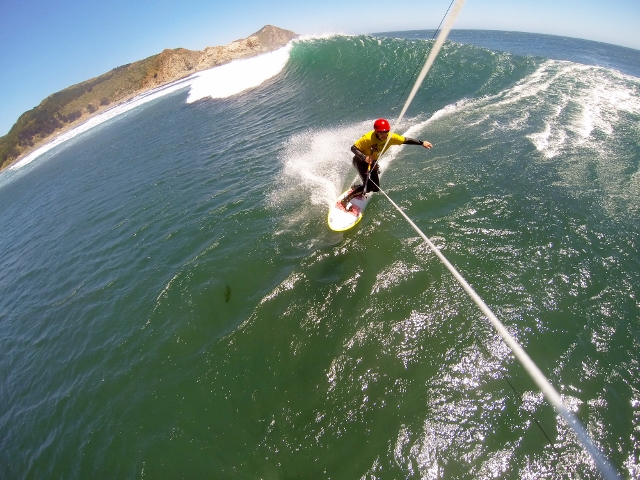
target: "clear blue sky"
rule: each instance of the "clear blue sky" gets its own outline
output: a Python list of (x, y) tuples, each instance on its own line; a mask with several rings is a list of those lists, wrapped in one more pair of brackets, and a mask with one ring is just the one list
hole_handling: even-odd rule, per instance
[[(334, 32), (357, 33), (436, 28), (451, 0), (400, 0), (395, 2), (376, 0), (323, 1), (279, 0), (35, 0), (0, 0), (0, 136), (6, 134), (22, 113), (36, 106), (47, 96), (72, 85), (104, 73), (118, 66), (148, 57), (167, 48), (181, 47), (199, 50), (245, 37), (269, 24), (306, 34)], [(640, 0), (468, 0), (454, 28), (505, 30), (552, 34), (588, 39), (640, 49)]]

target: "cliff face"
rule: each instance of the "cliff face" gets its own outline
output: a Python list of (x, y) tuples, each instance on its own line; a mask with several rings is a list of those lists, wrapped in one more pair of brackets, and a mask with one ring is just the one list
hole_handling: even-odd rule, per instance
[(49, 140), (62, 131), (71, 128), (113, 105), (126, 100), (146, 91), (183, 78), (196, 72), (224, 64), (236, 59), (245, 58), (275, 50), (284, 46), (298, 35), (293, 32), (268, 25), (245, 39), (239, 39), (224, 46), (206, 47), (202, 52), (182, 48), (174, 49), (166, 49), (161, 53), (133, 63), (116, 68), (100, 76), (73, 86), (49, 96), (37, 107), (21, 115), (8, 134), (0, 139), (0, 170), (7, 167), (21, 157)]
[(157, 58), (157, 66), (152, 76), (145, 77), (145, 86), (152, 88), (177, 80), (196, 72), (224, 64), (237, 59), (249, 57), (274, 50), (282, 47), (298, 35), (291, 31), (268, 25), (247, 38), (234, 41), (224, 46), (207, 47), (202, 51), (195, 51), (184, 49), (165, 49)]
[(153, 88), (173, 81), (193, 73), (197, 71), (196, 66), (198, 65), (201, 52), (184, 49), (166, 49), (155, 58), (155, 64), (147, 74), (143, 81), (144, 88)]

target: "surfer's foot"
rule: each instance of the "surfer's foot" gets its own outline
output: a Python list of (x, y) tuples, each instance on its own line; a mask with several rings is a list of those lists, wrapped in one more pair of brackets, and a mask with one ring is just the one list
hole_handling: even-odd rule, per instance
[(351, 209), (352, 205), (351, 201), (352, 197), (351, 195), (346, 195), (341, 201), (342, 206), (344, 207), (346, 211), (349, 211)]

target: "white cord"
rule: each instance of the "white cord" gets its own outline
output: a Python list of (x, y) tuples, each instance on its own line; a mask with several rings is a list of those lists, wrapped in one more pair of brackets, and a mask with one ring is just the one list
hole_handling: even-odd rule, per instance
[(560, 396), (541, 371), (520, 345), (474, 290), (456, 269), (394, 201), (381, 189), (380, 191), (390, 202), (427, 244), (452, 274), (467, 293), (489, 320), (495, 329), (512, 351), (530, 376), (556, 410), (573, 430), (583, 445), (592, 457), (603, 476), (608, 480), (621, 479), (592, 441), (589, 436), (577, 418), (565, 407)]
[[(450, 14), (447, 18), (444, 26), (438, 35), (426, 61), (404, 105), (402, 110), (394, 125), (399, 125), (415, 96), (437, 56), (466, 0), (457, 0)], [(387, 141), (382, 149), (378, 160), (382, 157), (394, 132), (392, 128), (387, 137)]]
[[(608, 480), (616, 480), (621, 478), (594, 444), (582, 425), (574, 415), (566, 409), (559, 394), (524, 350), (512, 336), (484, 302), (455, 268), (433, 244), (429, 239), (384, 191), (380, 190), (434, 252), (488, 319), (506, 343), (545, 396), (576, 434), (578, 438), (595, 462), (602, 475)], [(457, 0), (452, 11), (439, 34), (430, 53), (396, 122), (398, 126), (421, 85), (448, 35), (463, 5), (466, 0)], [(390, 131), (386, 142), (376, 163), (383, 155), (394, 131)]]

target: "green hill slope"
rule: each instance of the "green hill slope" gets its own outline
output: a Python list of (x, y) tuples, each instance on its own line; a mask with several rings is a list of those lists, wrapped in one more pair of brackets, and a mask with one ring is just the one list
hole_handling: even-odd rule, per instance
[(235, 59), (264, 53), (284, 46), (297, 35), (293, 32), (268, 25), (247, 38), (235, 41), (225, 46), (208, 47), (203, 51), (194, 51), (181, 48), (165, 50), (161, 53), (130, 64), (118, 67), (100, 76), (80, 83), (53, 94), (45, 99), (36, 107), (22, 114), (6, 136), (0, 138), (0, 170), (7, 167), (26, 154), (64, 130), (74, 126), (102, 111), (145, 91), (185, 77), (199, 71), (223, 64)]

